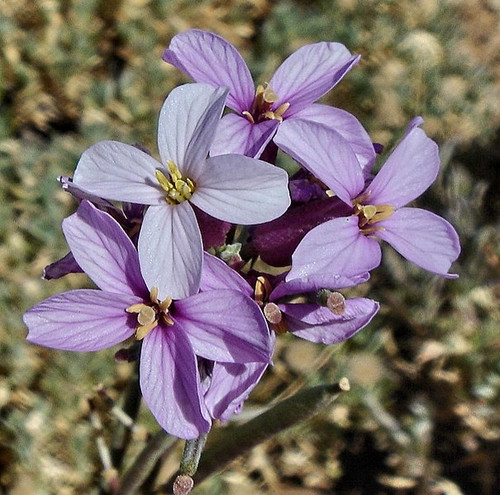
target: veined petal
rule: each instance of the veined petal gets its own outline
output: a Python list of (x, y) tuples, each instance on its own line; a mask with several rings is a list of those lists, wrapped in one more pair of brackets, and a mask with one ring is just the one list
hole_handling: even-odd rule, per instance
[(343, 315), (334, 315), (328, 308), (319, 307), (313, 311), (307, 313), (307, 308), (301, 308), (302, 304), (293, 304), (279, 305), (280, 309), (285, 313), (286, 321), (290, 332), (299, 337), (316, 343), (331, 344), (337, 343), (345, 340), (351, 337), (369, 323), (378, 311), (379, 307), (379, 303), (370, 299), (359, 298), (345, 300), (346, 307)]
[(248, 362), (270, 362), (272, 347), (267, 325), (259, 308), (253, 300), (237, 291), (233, 290), (214, 290), (199, 293), (183, 300), (175, 302), (175, 320), (179, 322), (186, 333), (197, 355), (214, 361), (233, 362), (243, 363)]
[(199, 287), (202, 265), (202, 243), (201, 236), (192, 207), (186, 201), (176, 206), (166, 205), (151, 207), (146, 211), (138, 241), (138, 248), (141, 271), (145, 282), (150, 291), (154, 286), (158, 288), (160, 301), (170, 296), (174, 299), (181, 299), (197, 292)]
[(269, 82), (270, 86), (279, 97), (274, 106), (278, 108), (281, 104), (289, 102), (291, 106), (285, 114), (286, 118), (317, 100), (335, 86), (343, 77), (359, 60), (360, 56), (352, 56), (345, 46), (339, 43), (331, 42), (321, 42), (303, 46), (289, 56), (278, 68)]
[[(284, 296), (312, 292), (321, 289), (337, 290), (352, 287), (366, 282), (369, 278), (369, 273), (360, 273), (359, 275), (347, 277), (328, 273), (314, 273), (303, 278), (296, 278), (289, 281), (282, 281), (273, 290), (269, 297), (269, 301), (276, 301)], [(355, 266), (350, 266), (352, 272)]]
[(62, 221), (62, 228), (69, 246), (77, 263), (99, 288), (104, 291), (135, 295), (141, 297), (147, 292), (139, 267), (139, 261), (136, 249), (132, 242), (117, 222), (108, 214), (99, 210), (87, 201), (82, 201), (76, 213)]
[(244, 364), (232, 363), (215, 363), (212, 373), (210, 386), (205, 396), (205, 401), (208, 409), (212, 417), (226, 422), (236, 411), (243, 401), (247, 399), (250, 393), (257, 384), (262, 376), (268, 365), (267, 363), (248, 363)]
[(186, 439), (193, 439), (210, 430), (211, 423), (208, 412), (203, 401), (196, 357), (188, 339), (179, 325), (175, 323), (172, 327), (159, 326), (153, 330), (144, 338), (140, 358), (140, 386), (145, 402), (158, 422), (169, 434)]
[(285, 171), (262, 161), (239, 155), (219, 155), (208, 159), (202, 175), (198, 179), (197, 188), (191, 199), (192, 203), (207, 213), (222, 220), (245, 225), (262, 223), (273, 219), (284, 213), (290, 204), (290, 199), (288, 189), (288, 177)]
[(158, 147), (162, 162), (165, 164), (169, 161), (173, 161), (184, 175), (196, 181), (200, 170), (203, 166), (213, 140), (225, 103), (228, 89), (224, 88), (215, 88), (206, 84), (186, 84), (176, 88), (170, 92), (163, 105), (160, 112), (158, 127)]
[(427, 137), (423, 130), (417, 127), (412, 127), (390, 155), (367, 189), (372, 192), (368, 200), (370, 204), (377, 205), (388, 204), (398, 208), (405, 205), (419, 196), (434, 182), (439, 170), (440, 163), (438, 147), (434, 141)]
[(173, 37), (168, 48), (163, 52), (163, 60), (173, 65), (197, 82), (210, 84), (215, 87), (225, 86), (231, 89), (227, 101), (227, 106), (240, 113), (251, 108), (255, 89), (249, 69), (241, 56), (234, 46), (221, 37), (215, 34), (196, 29), (191, 29)]
[(457, 275), (448, 274), (451, 265), (457, 258), (460, 252), (459, 238), (454, 228), (447, 221), (435, 214), (428, 211), (416, 208), (402, 208), (394, 212), (391, 217), (377, 224), (384, 229), (375, 232), (377, 236), (390, 244), (404, 257), (428, 271), (451, 278)]
[(161, 164), (146, 153), (133, 146), (113, 141), (103, 141), (93, 145), (83, 153), (76, 167), (73, 179), (74, 184), (88, 192), (106, 199), (120, 201), (150, 205), (158, 204), (164, 201), (162, 190), (155, 178), (155, 171)]
[(293, 114), (293, 119), (299, 119), (316, 122), (324, 125), (338, 132), (349, 144), (356, 156), (365, 178), (369, 178), (372, 167), (375, 162), (376, 156), (373, 144), (368, 134), (356, 117), (350, 113), (344, 110), (326, 105), (314, 103), (301, 110)]
[(267, 145), (271, 140), (280, 123), (276, 120), (269, 120), (253, 124), (246, 118), (240, 115), (232, 114), (228, 114), (223, 117), (219, 123), (215, 137), (210, 150), (210, 156), (230, 154), (241, 154), (253, 158), (258, 158), (262, 153)]
[(128, 294), (111, 293), (90, 289), (81, 289), (66, 292), (49, 298), (34, 306), (24, 314), (23, 319), (29, 330), (27, 340), (36, 344), (60, 350), (77, 351), (95, 351), (107, 348), (124, 341), (133, 335), (135, 331), (134, 321), (125, 309), (131, 305), (142, 302), (141, 298)]
[(307, 233), (296, 249), (292, 257), (292, 267), (286, 278), (286, 282), (299, 278), (304, 278), (311, 275), (328, 273), (332, 276), (339, 275), (346, 277), (355, 276), (373, 269), (379, 265), (381, 260), (381, 252), (380, 247), (376, 241), (361, 234), (359, 230), (357, 217), (351, 216), (331, 220), (320, 225)]
[(238, 273), (227, 265), (224, 261), (204, 251), (203, 255), (204, 257), (202, 275), (200, 285), (200, 290), (204, 291), (226, 289), (233, 289), (238, 291), (247, 296), (251, 297), (253, 293), (252, 289), (248, 282)]
[(298, 119), (287, 119), (281, 126), (274, 140), (279, 147), (302, 165), (334, 191), (339, 198), (350, 206), (352, 201), (363, 189), (364, 185), (364, 179), (361, 167), (352, 149), (344, 138), (337, 131), (315, 122)]

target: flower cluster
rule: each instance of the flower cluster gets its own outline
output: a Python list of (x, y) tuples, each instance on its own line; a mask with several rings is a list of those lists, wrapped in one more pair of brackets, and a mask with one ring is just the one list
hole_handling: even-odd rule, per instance
[[(84, 271), (98, 288), (67, 291), (41, 302), (24, 314), (30, 343), (71, 351), (97, 351), (126, 341), (128, 348), (119, 354), (138, 359), (142, 396), (160, 425), (172, 435), (191, 440), (209, 431), (213, 419), (226, 420), (238, 410), (271, 361), (277, 334), (289, 332), (309, 341), (328, 344), (346, 340), (368, 324), (379, 309), (379, 303), (368, 298), (346, 297), (346, 290), (369, 280), (369, 272), (381, 263), (380, 239), (386, 241), (408, 260), (433, 273), (446, 276), (460, 250), (457, 233), (447, 221), (428, 211), (405, 206), (424, 192), (436, 178), (439, 167), (438, 147), (420, 128), (423, 119), (416, 117), (408, 126), (406, 133), (375, 177), (376, 148), (356, 117), (343, 110), (314, 102), (335, 86), (358, 61), (342, 44), (324, 42), (303, 46), (283, 62), (269, 81), (255, 87), (248, 68), (234, 47), (216, 34), (191, 29), (174, 37), (162, 58), (195, 80), (171, 91), (160, 110), (158, 126), (158, 160), (141, 148), (113, 141), (101, 141), (83, 152), (72, 178), (60, 177), (61, 185), (80, 202), (77, 211), (63, 221), (62, 228), (71, 252), (45, 269), (45, 279), (56, 278), (71, 272)], [(275, 164), (278, 152), (286, 153), (302, 166), (292, 177)], [(225, 105), (232, 111), (222, 116)]]

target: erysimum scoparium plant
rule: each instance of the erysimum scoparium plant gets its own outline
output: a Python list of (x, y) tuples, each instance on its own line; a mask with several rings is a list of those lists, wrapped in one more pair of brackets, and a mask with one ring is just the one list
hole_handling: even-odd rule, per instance
[[(346, 111), (317, 103), (360, 59), (340, 43), (322, 42), (303, 46), (285, 60), (267, 82), (255, 88), (250, 71), (235, 47), (216, 34), (194, 29), (174, 36), (162, 57), (196, 81), (174, 89), (165, 100), (158, 119), (158, 161), (141, 148), (114, 141), (101, 141), (83, 152), (72, 179), (61, 178), (62, 186), (80, 202), (78, 211), (63, 221), (63, 231), (71, 251), (68, 256), (46, 268), (46, 278), (56, 278), (75, 271), (84, 271), (98, 288), (74, 290), (48, 298), (24, 313), (30, 343), (71, 351), (97, 351), (126, 341), (139, 348), (140, 388), (145, 401), (160, 425), (171, 435), (188, 439), (188, 447), (201, 447), (214, 419), (226, 421), (238, 411), (271, 362), (277, 336), (286, 332), (315, 343), (332, 344), (348, 339), (367, 325), (379, 310), (379, 303), (364, 297), (352, 297), (342, 294), (367, 280), (381, 261), (380, 239), (388, 242), (403, 256), (432, 273), (452, 278), (449, 269), (461, 251), (456, 231), (446, 220), (428, 211), (407, 206), (430, 186), (439, 172), (438, 146), (419, 128), (423, 120), (417, 116), (375, 177), (371, 173), (376, 149), (358, 120)], [(273, 164), (279, 150), (295, 159), (304, 168), (289, 181), (287, 173)], [(197, 460), (182, 458), (192, 465), (196, 471)], [(221, 117), (226, 104), (232, 111)], [(210, 222), (225, 222), (223, 228)]]

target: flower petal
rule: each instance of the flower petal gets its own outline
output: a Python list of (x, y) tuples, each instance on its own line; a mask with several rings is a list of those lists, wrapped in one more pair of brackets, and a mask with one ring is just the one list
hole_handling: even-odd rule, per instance
[(29, 330), (27, 340), (36, 344), (60, 350), (77, 351), (95, 351), (107, 348), (124, 341), (133, 335), (135, 331), (134, 320), (125, 310), (128, 306), (142, 302), (140, 298), (126, 294), (109, 293), (98, 290), (88, 289), (82, 289), (65, 292), (49, 298), (34, 306), (24, 314), (23, 319)]
[(288, 281), (284, 280), (275, 287), (269, 297), (269, 300), (273, 302), (285, 296), (313, 292), (320, 289), (326, 289), (335, 290), (349, 288), (366, 282), (369, 278), (369, 274), (365, 272), (348, 277), (321, 272), (312, 274), (303, 278), (296, 278)]
[(203, 291), (226, 289), (233, 289), (238, 291), (247, 296), (251, 297), (253, 293), (251, 286), (246, 280), (233, 269), (228, 266), (224, 261), (204, 251), (203, 267), (200, 288)]
[(245, 62), (234, 46), (221, 37), (215, 34), (196, 29), (191, 29), (173, 37), (168, 48), (163, 52), (163, 60), (173, 65), (197, 82), (210, 84), (215, 87), (224, 86), (229, 87), (230, 91), (227, 101), (227, 106), (240, 113), (251, 108), (255, 90), (251, 75)]
[(364, 188), (364, 179), (362, 170), (352, 149), (344, 138), (337, 131), (315, 122), (297, 119), (290, 119), (283, 122), (274, 140), (279, 147), (297, 161), (334, 191), (337, 196), (347, 204), (351, 206), (351, 202)]
[(427, 137), (424, 131), (417, 127), (413, 127), (403, 138), (390, 155), (386, 162), (372, 181), (368, 188), (372, 192), (368, 200), (370, 204), (379, 205), (387, 204), (399, 208), (421, 195), (436, 179), (439, 169), (440, 163), (438, 147), (434, 141)]
[(69, 246), (77, 263), (99, 288), (104, 291), (135, 295), (141, 297), (147, 292), (139, 267), (139, 261), (136, 249), (132, 242), (117, 222), (108, 214), (99, 210), (87, 201), (82, 201), (76, 213), (63, 220), (62, 228)]
[(298, 112), (294, 113), (293, 120), (298, 119), (316, 122), (324, 125), (338, 132), (348, 143), (354, 152), (361, 167), (365, 178), (369, 178), (371, 169), (375, 162), (376, 156), (375, 150), (372, 142), (368, 134), (356, 117), (350, 113), (344, 110), (326, 105), (314, 103)]
[(248, 297), (235, 290), (214, 290), (200, 293), (175, 303), (174, 318), (180, 323), (187, 334), (197, 355), (214, 361), (233, 362), (243, 363), (248, 362), (270, 362), (272, 347), (268, 329), (262, 313), (256, 303)]
[(202, 265), (202, 241), (194, 212), (189, 203), (186, 201), (176, 206), (166, 205), (151, 207), (146, 211), (138, 241), (138, 248), (141, 271), (145, 282), (150, 291), (153, 287), (159, 288), (159, 295), (160, 301), (170, 296), (174, 299), (181, 299), (197, 292), (199, 287)]
[(379, 303), (370, 299), (361, 298), (347, 299), (345, 312), (341, 315), (334, 315), (328, 308), (318, 307), (315, 311), (307, 312), (307, 308), (302, 308), (303, 304), (293, 304), (279, 305), (280, 309), (285, 313), (286, 321), (290, 332), (299, 337), (315, 343), (332, 344), (346, 340), (363, 328), (370, 322), (377, 312), (379, 308)]
[(186, 84), (176, 88), (170, 92), (163, 105), (160, 112), (158, 127), (158, 147), (162, 162), (166, 164), (169, 160), (173, 161), (184, 175), (196, 181), (200, 170), (203, 166), (216, 132), (227, 94), (227, 88), (214, 88), (206, 84)]
[(450, 277), (457, 277), (447, 273), (451, 265), (457, 258), (460, 252), (459, 238), (454, 228), (447, 221), (435, 214), (418, 208), (402, 208), (394, 212), (390, 218), (377, 224), (384, 230), (376, 231), (376, 235), (390, 244), (404, 257), (421, 267), (433, 273)]
[(276, 108), (288, 101), (291, 105), (285, 116), (288, 117), (317, 100), (335, 86), (343, 77), (359, 60), (360, 56), (352, 56), (345, 46), (339, 43), (331, 42), (322, 42), (303, 46), (289, 56), (278, 68), (269, 83), (274, 92), (278, 95), (278, 99), (272, 108)]
[(245, 225), (262, 223), (273, 219), (284, 213), (290, 204), (290, 199), (288, 189), (288, 176), (285, 171), (262, 161), (239, 155), (221, 155), (208, 158), (203, 174), (198, 179), (198, 186), (191, 199), (192, 203), (207, 213), (222, 220)]
[(222, 421), (226, 421), (236, 412), (238, 408), (247, 398), (262, 376), (268, 365), (267, 363), (248, 363), (244, 364), (232, 363), (215, 363), (212, 373), (210, 386), (205, 396), (205, 401), (208, 409), (212, 417)]
[(193, 439), (210, 430), (211, 423), (208, 412), (203, 401), (196, 357), (187, 337), (178, 323), (171, 327), (158, 326), (144, 338), (140, 358), (140, 386), (145, 402), (158, 422), (169, 434), (186, 439)]
[(240, 154), (257, 159), (262, 153), (267, 145), (271, 140), (280, 123), (276, 120), (270, 120), (261, 122), (253, 125), (248, 119), (240, 115), (232, 114), (228, 114), (223, 117), (219, 123), (216, 135), (210, 150), (210, 156), (229, 154)]
[(135, 147), (114, 141), (103, 141), (93, 145), (82, 154), (74, 173), (73, 181), (75, 185), (88, 192), (106, 199), (151, 205), (164, 202), (164, 195), (161, 188), (155, 178), (155, 171), (161, 164), (149, 155)]
[(381, 260), (381, 252), (380, 247), (376, 241), (361, 234), (359, 230), (357, 217), (351, 216), (328, 221), (308, 232), (296, 249), (292, 257), (292, 268), (287, 276), (286, 281), (318, 274), (340, 275), (346, 277), (356, 276), (361, 273), (368, 272), (378, 266)]

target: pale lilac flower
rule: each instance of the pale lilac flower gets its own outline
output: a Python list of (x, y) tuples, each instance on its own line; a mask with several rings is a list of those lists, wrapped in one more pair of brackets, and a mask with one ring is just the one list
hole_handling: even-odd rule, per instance
[[(255, 296), (272, 328), (278, 333), (289, 332), (299, 337), (316, 343), (333, 344), (350, 338), (369, 323), (379, 310), (379, 303), (370, 299), (357, 297), (348, 299), (339, 291), (350, 288), (366, 282), (370, 276), (365, 270), (365, 263), (354, 258), (349, 266), (349, 277), (341, 271), (311, 271), (299, 278), (289, 278), (287, 272), (277, 277), (259, 276), (256, 281)], [(295, 269), (292, 262), (291, 270)], [(293, 253), (292, 260), (296, 259)]]
[(215, 87), (228, 87), (230, 91), (226, 103), (235, 113), (224, 116), (219, 127), (216, 138), (211, 148), (211, 154), (240, 153), (253, 157), (259, 157), (275, 134), (280, 132), (280, 123), (288, 119), (302, 119), (322, 123), (335, 129), (348, 140), (367, 174), (376, 157), (370, 138), (357, 119), (346, 111), (325, 105), (314, 103), (336, 85), (359, 60), (360, 56), (352, 55), (343, 44), (332, 42), (322, 42), (303, 46), (287, 58), (278, 68), (267, 84), (255, 87), (248, 67), (234, 46), (218, 35), (200, 30), (191, 29), (173, 37), (168, 48), (164, 51), (163, 59), (185, 73), (195, 81), (209, 84)]
[(29, 330), (28, 341), (51, 348), (73, 351), (94, 351), (110, 347), (134, 336), (142, 342), (140, 361), (140, 386), (146, 403), (161, 426), (170, 434), (183, 438), (195, 438), (210, 429), (211, 418), (203, 397), (197, 361), (197, 356), (210, 360), (237, 363), (253, 362), (268, 363), (272, 352), (266, 323), (254, 302), (236, 290), (210, 290), (174, 302), (171, 297), (158, 299), (159, 288), (146, 284), (141, 275), (137, 251), (129, 238), (112, 217), (84, 200), (76, 213), (63, 221), (63, 230), (71, 250), (78, 264), (100, 289), (73, 290), (51, 297), (35, 306), (25, 313), (24, 320)]
[(142, 273), (148, 286), (160, 288), (159, 298), (182, 298), (197, 292), (201, 275), (202, 257), (202, 237), (192, 205), (218, 219), (237, 224), (257, 224), (276, 218), (286, 210), (290, 202), (287, 186), (287, 173), (262, 161), (238, 155), (224, 155), (206, 159), (224, 106), (227, 90), (223, 88), (214, 89), (206, 84), (188, 84), (176, 88), (168, 96), (160, 112), (158, 135), (158, 145), (161, 163), (135, 147), (113, 141), (105, 141), (95, 144), (83, 153), (74, 174), (74, 183), (79, 187), (97, 196), (111, 200), (143, 204), (149, 206), (145, 213), (138, 241), (138, 249)]
[(296, 121), (287, 123), (278, 137), (280, 147), (322, 181), (347, 205), (351, 207), (351, 215), (330, 220), (314, 228), (303, 238), (292, 257), (292, 268), (286, 280), (297, 279), (319, 273), (341, 273), (350, 277), (350, 266), (363, 267), (366, 272), (378, 266), (381, 260), (381, 250), (376, 238), (385, 240), (407, 259), (432, 273), (452, 277), (447, 271), (458, 256), (460, 251), (458, 236), (454, 228), (444, 219), (430, 212), (405, 205), (419, 196), (430, 186), (437, 176), (440, 164), (438, 147), (418, 126), (424, 121), (417, 117), (409, 125), (405, 135), (371, 183), (366, 186), (358, 160), (346, 141), (336, 132), (319, 124)]

